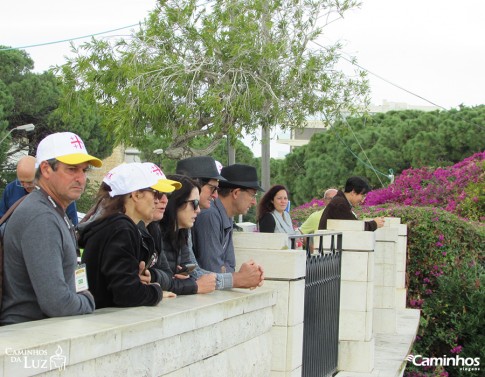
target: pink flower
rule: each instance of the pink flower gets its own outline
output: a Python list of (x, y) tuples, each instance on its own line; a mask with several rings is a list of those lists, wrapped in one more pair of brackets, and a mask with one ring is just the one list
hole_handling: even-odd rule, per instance
[(452, 351), (449, 352), (453, 353), (458, 354), (462, 352), (463, 347), (459, 345), (457, 346), (450, 350)]

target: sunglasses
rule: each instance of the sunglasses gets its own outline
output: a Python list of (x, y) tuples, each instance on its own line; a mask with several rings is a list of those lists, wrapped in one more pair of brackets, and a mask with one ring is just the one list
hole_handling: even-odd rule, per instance
[(168, 193), (160, 192), (154, 189), (148, 188), (146, 189), (138, 190), (141, 191), (145, 191), (152, 192), (154, 196), (154, 200), (155, 199), (159, 201), (163, 198), (164, 194), (169, 200), (170, 196), (170, 193)]
[(199, 203), (201, 202), (197, 199), (193, 199), (195, 200), (187, 200), (183, 202), (188, 203), (192, 203), (192, 205), (195, 212), (199, 207)]

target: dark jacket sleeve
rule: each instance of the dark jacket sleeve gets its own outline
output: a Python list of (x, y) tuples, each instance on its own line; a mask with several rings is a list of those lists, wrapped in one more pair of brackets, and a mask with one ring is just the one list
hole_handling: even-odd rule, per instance
[(173, 287), (173, 274), (170, 268), (166, 255), (164, 251), (162, 235), (160, 227), (158, 222), (155, 222), (148, 225), (147, 229), (152, 236), (155, 244), (155, 249), (158, 254), (157, 261), (155, 265), (151, 268), (149, 270), (151, 274), (151, 281), (159, 283), (164, 291), (170, 291)]
[(162, 298), (162, 288), (157, 284), (153, 284), (147, 285), (142, 283), (138, 275), (139, 265), (141, 259), (139, 254), (141, 242), (137, 228), (134, 226), (129, 229), (119, 229), (111, 234), (110, 241), (106, 245), (100, 268), (102, 273), (106, 277), (107, 287), (112, 294), (114, 303), (118, 306), (124, 307), (147, 306), (158, 304)]
[(377, 228), (377, 223), (373, 220), (369, 221), (366, 221), (365, 224), (365, 231), (375, 231)]
[(158, 258), (156, 263), (154, 267), (150, 268), (149, 270), (151, 274), (151, 282), (158, 282), (161, 286), (164, 291), (171, 291), (173, 284), (172, 279), (173, 281), (173, 275), (171, 271), (167, 260), (165, 255), (163, 251), (158, 254)]
[(272, 214), (268, 212), (264, 215), (262, 217), (259, 222), (259, 231), (263, 233), (274, 233), (275, 227), (276, 227), (276, 223), (274, 218)]
[(164, 252), (162, 251), (159, 255), (156, 265), (152, 268), (149, 269), (152, 276), (152, 281), (158, 282), (161, 286), (164, 291), (169, 291), (179, 295), (193, 294), (197, 293), (198, 289), (197, 283), (194, 278), (190, 278), (183, 280), (178, 279), (174, 279), (173, 274), (171, 270), (168, 262)]
[[(161, 251), (154, 270), (157, 275), (157, 279), (160, 278), (161, 280), (157, 280), (162, 286), (164, 290), (172, 292), (178, 295), (196, 294), (198, 290), (196, 280), (192, 277), (185, 279), (180, 279), (174, 278), (175, 271), (177, 263), (177, 254), (170, 244), (164, 241), (163, 236), (160, 243)], [(168, 280), (164, 280), (168, 277)]]

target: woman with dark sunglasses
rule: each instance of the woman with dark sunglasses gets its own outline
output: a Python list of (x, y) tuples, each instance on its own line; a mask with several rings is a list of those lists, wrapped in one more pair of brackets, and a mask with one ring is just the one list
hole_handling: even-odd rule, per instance
[[(197, 280), (194, 276), (180, 274), (182, 268), (191, 262), (189, 256), (188, 243), (189, 231), (193, 226), (198, 213), (200, 212), (199, 199), (200, 201), (200, 185), (195, 181), (188, 177), (180, 175), (170, 175), (166, 177), (171, 180), (176, 180), (182, 184), (182, 188), (172, 193), (168, 201), (163, 217), (160, 222), (153, 223), (148, 226), (150, 232), (165, 255), (174, 279), (173, 284), (170, 291), (176, 294), (184, 294), (207, 293), (212, 292), (215, 288), (215, 274), (203, 274)], [(160, 229), (162, 241), (156, 241), (161, 237), (156, 235)], [(159, 226), (159, 229), (154, 229), (154, 226)]]

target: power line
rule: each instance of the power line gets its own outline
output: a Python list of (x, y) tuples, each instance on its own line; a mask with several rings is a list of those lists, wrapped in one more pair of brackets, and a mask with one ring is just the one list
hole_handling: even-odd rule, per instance
[[(345, 123), (351, 131), (354, 138), (357, 142), (362, 152), (369, 163), (370, 165), (370, 167), (375, 174), (376, 172), (376, 176), (382, 186), (384, 186), (379, 176), (378, 174), (377, 176), (377, 171), (373, 166), (371, 162), (361, 144), (358, 139), (349, 123), (347, 121), (345, 117), (346, 116), (342, 116), (342, 120), (343, 119)], [(364, 127), (365, 125), (365, 116), (364, 118)], [(385, 175), (382, 173), (381, 173), (381, 174)]]
[[(354, 152), (350, 149), (350, 148), (340, 136), (337, 130), (334, 130), (336, 135), (339, 140), (349, 151), (355, 158), (363, 164), (374, 172), (378, 178), (383, 188), (384, 186), (382, 182), (377, 174), (379, 174), (387, 178), (392, 180), (391, 176), (384, 173), (383, 173), (378, 170), (371, 165), (368, 164), (364, 161)], [(392, 176), (393, 173), (393, 169), (389, 169), (389, 170)], [(370, 159), (369, 162), (370, 164)]]
[(440, 108), (444, 110), (449, 110), (444, 107), (429, 100), (407, 89), (406, 89), (399, 85), (394, 83), (379, 75), (371, 71), (352, 61), (343, 56), (341, 56), (342, 59), (361, 69), (374, 76), (399, 89), (404, 91), (410, 94), (427, 102), (432, 105)]
[(117, 31), (133, 27), (141, 25), (138, 23), (122, 27), (101, 32), (86, 35), (72, 38), (54, 41), (42, 43), (23, 46), (12, 47), (4, 48), (0, 48), (0, 51), (5, 51), (25, 49), (31, 48), (62, 43), (69, 42), (76, 40), (83, 39), (100, 35), (106, 34)]

